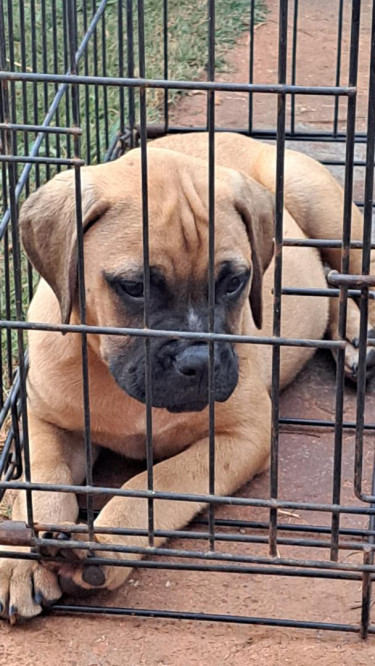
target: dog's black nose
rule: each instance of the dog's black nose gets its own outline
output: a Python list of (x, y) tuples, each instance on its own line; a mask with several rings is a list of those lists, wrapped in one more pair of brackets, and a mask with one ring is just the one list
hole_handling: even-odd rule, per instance
[(178, 372), (186, 377), (190, 377), (196, 381), (200, 381), (208, 376), (208, 370), (209, 354), (208, 345), (204, 344), (197, 344), (188, 346), (177, 354), (174, 360), (175, 367)]

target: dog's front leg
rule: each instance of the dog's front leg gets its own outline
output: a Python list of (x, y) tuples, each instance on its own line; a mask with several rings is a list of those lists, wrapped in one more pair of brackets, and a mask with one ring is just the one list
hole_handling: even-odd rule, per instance
[[(268, 394), (264, 391), (258, 413), (242, 424), (234, 426), (231, 433), (229, 423), (227, 432), (217, 433), (215, 439), (215, 495), (229, 495), (268, 466), (270, 439), (270, 402)], [(177, 455), (153, 466), (154, 490), (158, 491), (202, 495), (208, 494), (209, 466), (209, 445), (208, 438), (204, 438)], [(148, 546), (148, 537), (136, 536), (124, 536), (100, 534), (100, 527), (140, 529), (147, 530), (148, 522), (148, 504), (146, 499), (115, 497), (104, 508), (95, 522), (98, 533), (96, 537), (98, 544), (94, 554), (104, 557), (116, 558), (122, 560), (140, 558), (137, 554), (116, 553), (100, 550), (99, 544), (113, 544), (125, 546)], [(198, 502), (167, 500), (154, 500), (154, 530), (170, 531), (183, 528), (205, 506), (204, 502)], [(128, 567), (102, 566), (97, 568), (95, 579), (97, 588), (115, 589), (124, 582), (130, 571)], [(88, 589), (92, 587), (84, 567), (71, 560), (60, 574), (68, 577), (76, 587), (77, 595), (80, 588)], [(141, 473), (125, 484), (124, 489), (147, 490), (147, 473)], [(154, 541), (154, 546), (159, 546), (166, 540), (158, 535)], [(85, 558), (88, 551), (84, 549), (75, 551), (81, 558)], [(78, 535), (71, 535), (75, 540)]]
[[(56, 575), (37, 561), (5, 558), (7, 550), (26, 551), (30, 549), (0, 546), (0, 617), (9, 618), (12, 623), (19, 618), (30, 618), (40, 613), (43, 605), (59, 598), (61, 594)], [(52, 484), (74, 484), (83, 482), (85, 474), (84, 446), (76, 437), (38, 418), (29, 410), (29, 433), (31, 472), (31, 481)], [(56, 524), (76, 521), (78, 513), (77, 497), (70, 493), (46, 492), (33, 491), (32, 496), (33, 516), (34, 522)], [(12, 513), (12, 520), (27, 521), (26, 495), (23, 490), (17, 494)]]

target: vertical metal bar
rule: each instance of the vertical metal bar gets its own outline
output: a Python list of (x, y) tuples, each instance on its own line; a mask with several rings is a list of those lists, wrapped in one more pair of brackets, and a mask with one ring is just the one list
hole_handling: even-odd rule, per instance
[[(165, 80), (168, 80), (168, 72), (169, 68), (168, 59), (168, 0), (163, 0), (163, 43), (164, 65), (164, 70), (163, 75)], [(164, 94), (164, 130), (167, 134), (169, 125), (169, 110), (168, 105), (169, 97), (169, 93), (168, 89), (165, 89)]]
[[(82, 204), (81, 174), (79, 166), (74, 166), (75, 185), (78, 267), (78, 284), (80, 319), (82, 324), (86, 324), (86, 307), (84, 261)], [(90, 416), (87, 333), (81, 333), (81, 340), (84, 423), (84, 435), (86, 466), (86, 485), (93, 486), (93, 461), (91, 437)], [(76, 19), (75, 14), (75, 0), (68, 0), (67, 9), (67, 22), (69, 38), (70, 70), (71, 74), (78, 74), (78, 69), (75, 57), (77, 46)], [(94, 540), (94, 521), (93, 498), (92, 494), (86, 494), (86, 502), (88, 530), (90, 542)], [(71, 91), (73, 125), (79, 128), (79, 90), (77, 85), (72, 84)], [(75, 158), (80, 158), (80, 135), (74, 134), (73, 141)]]
[[(372, 582), (371, 577), (364, 572), (362, 583), (361, 625), (361, 634), (362, 638), (367, 638), (369, 626), (371, 622), (372, 590)], [(372, 513), (369, 518), (369, 530), (370, 534), (368, 538), (369, 547), (364, 550), (364, 564), (368, 564), (373, 565), (374, 561), (374, 551), (373, 547), (375, 542), (375, 513)], [(373, 460), (373, 468), (371, 492), (373, 497), (375, 494), (375, 453), (374, 451)], [(375, 504), (371, 503), (371, 508), (375, 509)]]
[[(65, 1), (63, 4), (63, 41), (64, 49), (63, 47), (64, 59), (64, 72), (69, 71), (69, 62), (70, 58), (69, 51), (69, 27), (67, 11), (67, 4)], [(67, 86), (65, 97), (65, 125), (70, 127), (70, 88), (71, 87)], [(66, 136), (66, 140), (67, 154), (68, 158), (72, 157), (71, 156), (71, 136), (69, 134)]]
[[(209, 242), (208, 255), (208, 331), (213, 333), (215, 329), (215, 91), (209, 91), (207, 95), (207, 126), (209, 134), (208, 141), (209, 155), (208, 153), (209, 219), (208, 238)], [(215, 495), (215, 375), (214, 371), (215, 355), (215, 342), (209, 342), (209, 351), (208, 392), (209, 418), (209, 495)], [(215, 0), (208, 0), (208, 81), (215, 81)], [(211, 552), (215, 547), (215, 527), (214, 506), (210, 503), (208, 520), (209, 526), (209, 542)]]
[[(127, 0), (126, 11), (127, 9), (127, 74), (128, 78), (134, 78), (134, 45), (133, 22), (133, 0)], [(135, 115), (134, 88), (130, 87), (128, 89), (128, 96), (129, 114), (128, 119), (130, 131), (130, 145), (132, 149), (134, 146), (134, 137)]]
[[(370, 273), (372, 220), (373, 204), (374, 166), (375, 150), (375, 1), (373, 5), (370, 62), (367, 125), (366, 160), (363, 218), (364, 220), (363, 233), (362, 270), (366, 275)], [(367, 330), (368, 310), (368, 289), (362, 289), (360, 304), (360, 325), (357, 398), (355, 457), (354, 489), (357, 497), (362, 498), (363, 438), (366, 379)]]
[[(53, 59), (53, 69), (54, 73), (59, 73), (58, 43), (57, 32), (57, 15), (56, 0), (52, 0), (51, 10), (52, 28), (52, 37)], [(61, 156), (60, 138), (60, 134), (55, 134), (55, 140), (56, 152), (57, 158)], [(56, 110), (56, 124), (59, 125), (60, 121), (60, 109), (59, 104)], [(56, 82), (54, 85), (54, 90), (55, 96), (58, 92), (58, 85)], [(57, 164), (57, 172), (61, 171), (61, 166)]]
[[(19, 10), (20, 32), (21, 65), (22, 71), (26, 72), (26, 63), (25, 26), (25, 22), (24, 1), (19, 0)], [(27, 88), (27, 83), (22, 81), (22, 108), (23, 114), (22, 121), (26, 126), (28, 123), (28, 111)], [(24, 132), (23, 147), (25, 156), (29, 151), (29, 141), (28, 132)], [(29, 184), (27, 181), (26, 188), (26, 196), (28, 196), (29, 190)]]
[[(89, 166), (91, 163), (91, 144), (90, 121), (90, 86), (85, 84), (84, 88), (85, 100), (84, 108), (85, 114), (85, 127), (86, 157), (85, 161)], [(88, 55), (89, 45), (87, 45), (84, 54), (84, 71), (85, 75), (89, 75), (89, 59)], [(86, 34), (88, 26), (87, 5), (86, 1), (83, 5), (83, 25), (84, 31)]]
[[(251, 0), (250, 5), (250, 24), (249, 29), (250, 33), (249, 54), (249, 83), (253, 83), (254, 77), (254, 30), (255, 8), (255, 0)], [(248, 101), (248, 132), (250, 136), (253, 129), (253, 93), (250, 91)]]
[[(4, 277), (5, 299), (5, 313), (8, 320), (11, 319), (11, 306), (10, 275), (9, 238), (8, 229), (6, 229), (4, 235)], [(6, 69), (6, 45), (5, 22), (4, 9), (3, 0), (0, 0), (0, 56), (3, 68)], [(12, 332), (8, 329), (6, 333), (7, 367), (7, 380), (9, 386), (12, 382), (13, 368), (12, 341)], [(0, 110), (0, 116), (1, 122), (6, 122), (6, 114), (9, 113), (9, 106), (5, 103), (8, 96), (8, 85), (5, 80), (1, 85)], [(2, 165), (2, 177), (3, 189), (2, 193), (4, 201), (4, 210), (8, 209), (8, 189), (9, 187), (7, 166), (5, 162)], [(1, 133), (2, 143), (5, 148), (8, 138), (4, 129)]]
[[(4, 234), (4, 277), (5, 299), (5, 311), (6, 317), (9, 321), (11, 318), (11, 300), (10, 277), (10, 267), (9, 244), (9, 234), (7, 228)], [(7, 328), (6, 335), (7, 365), (7, 379), (9, 387), (12, 383), (13, 373), (12, 333), (11, 330)], [(4, 197), (4, 201), (6, 201), (8, 193), (6, 166), (4, 162), (3, 175), (4, 188), (3, 193)], [(5, 144), (5, 132), (4, 134), (4, 146)]]
[[(11, 0), (8, 0), (8, 32), (9, 54), (9, 66), (12, 72), (15, 68), (14, 45), (14, 36), (13, 13), (13, 5)], [(10, 96), (7, 97), (8, 103), (10, 107), (10, 116), (11, 122), (15, 123), (17, 122), (16, 113), (16, 94), (15, 83), (11, 80), (8, 84), (10, 91)], [(17, 133), (10, 133), (9, 137), (12, 150), (12, 154), (16, 154), (17, 150)], [(17, 178), (17, 170), (15, 174)]]
[[(3, 378), (4, 369), (2, 347), (3, 349), (3, 329), (0, 325), (0, 410), (2, 409), (5, 401), (5, 388)], [(0, 288), (0, 318), (4, 317), (3, 316), (3, 304), (2, 291)], [(2, 189), (5, 187), (5, 183), (2, 181), (0, 181), (0, 185)], [(2, 105), (1, 94), (0, 96), (0, 105)]]
[[(100, 132), (100, 119), (99, 94), (99, 89), (98, 85), (95, 85), (94, 88), (95, 127), (96, 147), (96, 161), (100, 162), (101, 149)], [(98, 76), (98, 47), (97, 26), (95, 29), (93, 36), (93, 52), (94, 72), (94, 76)], [(94, 16), (96, 10), (96, 0), (92, 0), (92, 11)]]
[[(293, 32), (292, 43), (292, 68), (291, 81), (292, 85), (296, 85), (296, 78), (297, 56), (297, 46), (298, 24), (298, 18), (299, 0), (294, 0)], [(295, 94), (291, 94), (291, 133), (294, 134), (295, 132)]]
[[(118, 20), (117, 24), (118, 28), (118, 56), (119, 66), (118, 73), (119, 77), (124, 78), (124, 32), (123, 9), (123, 0), (118, 0)], [(119, 131), (121, 135), (124, 131), (125, 124), (124, 111), (124, 87), (119, 85)]]
[[(16, 198), (17, 171), (15, 163), (8, 163), (9, 200), (11, 219), (12, 252), (13, 258), (15, 303), (16, 315), (17, 320), (23, 320), (21, 250), (18, 229), (18, 214)], [(20, 379), (20, 397), (25, 469), (24, 475), (27, 482), (31, 482), (31, 475), (27, 410), (26, 395), (26, 373), (23, 336), (22, 330), (17, 331), (19, 373)], [(4, 81), (2, 85), (2, 108), (1, 115), (5, 122), (15, 122), (14, 110), (15, 99), (9, 104), (8, 82)], [(4, 70), (7, 68), (6, 64), (4, 11), (3, 2), (0, 0), (0, 48), (0, 69)], [(4, 154), (15, 154), (16, 148), (16, 140), (9, 131), (4, 131)], [(27, 521), (35, 536), (33, 516), (32, 491), (26, 490), (26, 499)], [(13, 39), (12, 23), (8, 23), (9, 29), (9, 40)], [(13, 95), (15, 90), (10, 88)], [(9, 112), (12, 108), (12, 116)]]
[[(348, 100), (347, 117), (347, 135), (345, 169), (342, 253), (341, 260), (341, 273), (349, 273), (351, 224), (353, 184), (353, 171), (355, 140), (356, 95), (352, 95)], [(333, 489), (332, 500), (333, 504), (339, 504), (341, 493), (342, 441), (344, 399), (345, 363), (345, 349), (339, 349), (337, 353), (335, 421), (333, 477)], [(356, 87), (357, 83), (359, 40), (360, 16), (361, 0), (353, 0), (352, 9), (349, 72), (349, 86)], [(345, 340), (346, 334), (347, 300), (347, 287), (340, 287), (340, 303), (338, 333), (341, 339)], [(337, 561), (338, 557), (339, 526), (340, 518), (339, 513), (333, 513), (331, 527), (331, 549), (330, 556), (333, 561)]]
[[(371, 248), (371, 238), (373, 197), (375, 142), (375, 1), (372, 8), (370, 68), (369, 80), (367, 140), (365, 183), (364, 204), (364, 218), (362, 264), (362, 269), (366, 275), (370, 272)], [(365, 402), (366, 378), (366, 365), (368, 317), (368, 289), (361, 291), (360, 310), (360, 327), (358, 373), (357, 402), (355, 452), (354, 488), (356, 496), (362, 499), (363, 434)], [(364, 571), (362, 579), (361, 629), (361, 638), (367, 638), (371, 617), (372, 593), (371, 577), (369, 573)], [(369, 517), (369, 528), (368, 547), (364, 551), (364, 564), (374, 565), (374, 549), (375, 512)], [(375, 454), (373, 454), (373, 463), (372, 486), (371, 493), (375, 496)], [(375, 508), (375, 504), (371, 503), (371, 508)]]
[[(13, 123), (17, 123), (16, 112), (16, 91), (14, 82), (5, 83), (3, 99), (4, 107), (4, 111), (3, 115)], [(7, 12), (8, 24), (9, 67), (11, 71), (15, 69), (13, 8), (12, 3), (8, 0)], [(4, 145), (12, 155), (17, 154), (18, 146), (17, 137), (15, 133), (10, 133), (4, 132)], [(15, 286), (11, 284), (9, 266), (7, 267), (8, 277), (8, 291), (7, 295), (8, 301), (8, 309), (10, 317), (18, 315), (14, 310), (13, 301)], [(13, 246), (13, 231), (12, 233), (12, 246), (7, 245), (7, 262), (9, 262), (11, 256), (13, 263), (13, 276), (20, 269), (22, 277), (22, 268), (21, 259), (17, 267), (17, 258)], [(11, 190), (12, 182), (17, 182), (17, 167), (11, 173), (8, 167), (9, 198), (11, 203), (13, 194)], [(12, 333), (9, 339), (9, 351), (11, 359), (11, 368), (13, 364), (13, 350)], [(11, 218), (11, 224), (13, 224), (14, 214)], [(4, 55), (3, 60), (5, 66), (6, 60)], [(9, 241), (9, 235), (7, 235), (7, 244)], [(18, 345), (18, 355), (21, 349)], [(13, 375), (9, 375), (11, 381)]]
[[(361, 628), (360, 633), (362, 638), (366, 639), (368, 635), (368, 630), (370, 623), (371, 592), (371, 576), (368, 571), (364, 571), (362, 575), (362, 592), (361, 615)], [(363, 555), (363, 565), (371, 565), (374, 558), (370, 556), (372, 552), (371, 548), (365, 548)]]
[[(150, 274), (149, 255), (149, 228), (148, 205), (148, 181), (147, 158), (147, 128), (146, 105), (146, 89), (142, 86), (140, 90), (141, 160), (142, 192), (142, 215), (143, 239), (144, 285), (144, 327), (149, 329)], [(145, 338), (145, 389), (146, 411), (146, 442), (147, 478), (148, 490), (153, 490), (153, 449), (152, 426), (152, 373), (150, 347), (150, 338)], [(145, 77), (145, 45), (144, 22), (144, 0), (138, 0), (138, 32), (139, 54), (139, 70), (141, 79)], [(154, 545), (154, 507), (153, 500), (148, 498), (148, 537), (150, 547)]]
[[(25, 25), (24, 1), (19, 0), (19, 11), (20, 33), (21, 65), (22, 71), (26, 71), (26, 46), (25, 42), (26, 38)], [(26, 126), (28, 123), (28, 106), (27, 83), (22, 81), (22, 115), (23, 113), (22, 121)], [(33, 294), (33, 274), (32, 267), (29, 261), (27, 261), (28, 293), (28, 299), (30, 302)], [(29, 139), (28, 132), (24, 132), (23, 137), (23, 151), (26, 156), (29, 152)], [(25, 189), (26, 198), (29, 194), (30, 186), (28, 180)]]
[[(30, 7), (31, 35), (31, 50), (32, 72), (38, 72), (37, 45), (36, 13), (35, 4), (35, 0), (31, 0)], [(33, 92), (33, 120), (34, 124), (39, 124), (38, 92), (38, 83), (36, 82), (32, 84)], [(35, 166), (35, 184), (38, 188), (40, 184), (40, 168), (37, 163)]]
[[(284, 190), (285, 121), (286, 103), (285, 94), (281, 93), (278, 96), (277, 125), (276, 183), (275, 232), (275, 259), (274, 282), (273, 319), (273, 336), (280, 337), (281, 331), (281, 305), (282, 271), (283, 216)], [(272, 387), (271, 391), (272, 411), (271, 442), (270, 497), (276, 499), (278, 495), (278, 467), (279, 445), (279, 405), (280, 383), (280, 345), (274, 345), (272, 352)], [(288, 0), (280, 0), (279, 11), (279, 41), (278, 64), (278, 83), (285, 83), (287, 72), (287, 39), (288, 17)], [(270, 530), (269, 534), (270, 552), (273, 557), (277, 557), (277, 510), (270, 509)]]
[[(3, 239), (4, 249), (3, 255), (4, 273), (5, 317), (10, 320), (10, 297), (9, 254), (9, 244), (8, 231), (6, 228)], [(3, 0), (0, 0), (0, 37), (1, 61), (5, 67), (6, 62), (6, 47), (5, 22)], [(7, 379), (8, 385), (11, 385), (13, 372), (12, 361), (11, 330), (7, 329), (5, 333), (6, 339), (6, 357)], [(2, 172), (2, 193), (4, 210), (8, 209), (8, 189), (7, 166), (4, 161), (1, 166)], [(0, 122), (5, 123), (5, 97), (8, 93), (7, 84), (4, 80), (0, 86)], [(6, 146), (7, 137), (4, 129), (0, 133), (2, 146)], [(1, 374), (1, 383), (3, 388), (3, 374)]]
[[(46, 11), (45, 0), (42, 0), (41, 5), (41, 16), (42, 38), (41, 40), (42, 44), (42, 62), (43, 72), (46, 73), (48, 72), (48, 65), (47, 42), (47, 24)], [(48, 111), (49, 106), (48, 99), (48, 83), (44, 82), (43, 86), (44, 108), (44, 116)], [(48, 134), (44, 138), (46, 153), (47, 157), (49, 154), (49, 138)], [(47, 180), (51, 179), (50, 178), (50, 165), (46, 164), (45, 171)]]
[[(107, 151), (109, 144), (109, 138), (108, 115), (108, 91), (107, 86), (102, 86), (103, 100), (104, 122), (104, 134), (105, 148)], [(107, 73), (106, 58), (106, 34), (105, 11), (102, 15), (101, 45), (102, 67), (102, 76), (106, 77)]]
[[(336, 66), (336, 72), (335, 85), (338, 86), (340, 85), (341, 70), (342, 46), (343, 17), (343, 0), (339, 0), (338, 21), (337, 49)], [(338, 96), (334, 99), (334, 113), (333, 134), (336, 138), (338, 130), (338, 126), (339, 106), (340, 100)]]
[[(364, 203), (363, 215), (364, 219), (363, 236), (362, 269), (367, 275), (370, 271), (373, 194), (375, 146), (375, 13), (375, 2), (373, 8), (371, 43), (370, 68), (369, 82), (367, 140)], [(354, 486), (356, 495), (361, 499), (362, 491), (363, 443), (364, 411), (365, 406), (366, 370), (368, 303), (368, 289), (361, 289), (360, 312), (361, 318), (360, 323), (359, 352), (357, 397), (356, 432), (355, 463), (355, 469)]]

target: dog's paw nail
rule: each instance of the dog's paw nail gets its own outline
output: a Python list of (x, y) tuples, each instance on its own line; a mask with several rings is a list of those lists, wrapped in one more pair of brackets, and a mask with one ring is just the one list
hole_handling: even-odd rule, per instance
[(100, 567), (93, 565), (85, 567), (82, 575), (82, 579), (88, 584), (95, 587), (102, 586), (105, 582), (105, 575)]
[(358, 337), (354, 337), (351, 342), (352, 346), (357, 349), (359, 346), (359, 339)]
[(17, 617), (18, 609), (15, 605), (11, 605), (9, 611), (9, 623), (12, 625), (16, 623), (17, 621)]
[(0, 601), (0, 615), (3, 613), (4, 609), (4, 607), (2, 603)]
[(43, 601), (43, 595), (39, 592), (37, 592), (34, 596), (34, 602), (36, 605), (40, 605)]

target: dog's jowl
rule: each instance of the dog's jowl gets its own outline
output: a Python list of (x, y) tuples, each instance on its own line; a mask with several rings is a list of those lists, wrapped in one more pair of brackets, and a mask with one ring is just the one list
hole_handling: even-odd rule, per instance
[[(166, 137), (148, 145), (149, 250), (150, 262), (149, 329), (177, 331), (176, 338), (152, 337), (148, 346), (151, 364), (154, 477), (154, 490), (202, 495), (208, 491), (208, 343), (177, 335), (179, 331), (200, 334), (208, 331), (208, 143), (206, 134)], [(221, 133), (215, 139), (215, 333), (241, 335), (272, 335), (275, 148), (238, 135)], [(142, 328), (144, 308), (141, 154), (136, 149), (114, 162), (81, 169), (87, 323), (103, 327)], [(49, 484), (82, 484), (85, 474), (80, 334), (34, 331), (29, 332), (28, 416), (32, 481)], [(268, 465), (270, 440), (270, 410), (271, 346), (235, 343), (225, 340), (214, 343), (215, 453), (215, 493), (228, 496)], [(26, 253), (42, 278), (29, 310), (29, 320), (44, 323), (80, 323), (77, 288), (77, 250), (74, 179), (72, 172), (63, 172), (30, 196), (20, 212), (21, 236)], [(88, 334), (88, 364), (91, 431), (94, 453), (104, 446), (131, 458), (146, 458), (145, 369), (145, 346), (143, 337)], [(61, 596), (62, 590), (79, 592), (101, 588), (113, 589), (122, 584), (131, 570), (126, 566), (93, 568), (86, 559), (86, 549), (71, 551), (62, 547), (60, 555), (72, 554), (53, 568), (33, 560), (0, 558), (0, 613), (12, 621), (37, 615), (45, 605)], [(325, 168), (300, 153), (285, 151), (284, 236), (291, 238), (341, 238), (343, 191)], [(323, 297), (287, 296), (282, 303), (282, 336), (318, 340), (326, 331), (337, 336), (337, 304)], [(327, 248), (322, 255), (310, 247), (285, 247), (283, 251), (283, 285), (325, 289), (323, 261), (335, 270), (340, 268), (340, 251)], [(77, 498), (71, 493), (33, 492), (34, 520), (42, 524), (61, 524), (65, 533), (78, 519)], [(114, 496), (95, 520), (95, 526), (147, 530), (147, 499)], [(183, 527), (205, 506), (202, 502), (154, 501), (154, 529), (169, 532)], [(281, 387), (292, 381), (314, 350), (302, 347), (281, 348)], [(348, 301), (346, 374), (355, 379), (358, 351), (353, 343), (358, 330), (359, 314), (356, 302)], [(147, 537), (96, 533), (97, 554), (128, 560), (134, 555), (101, 550), (101, 545), (148, 546)], [(352, 239), (362, 239), (362, 216), (353, 205)], [(14, 520), (26, 520), (25, 496), (20, 492), (13, 509)], [(147, 473), (140, 473), (125, 484), (124, 489), (147, 489)], [(350, 272), (361, 273), (361, 252), (350, 254)], [(375, 322), (374, 303), (370, 303), (370, 323)], [(87, 540), (87, 534), (75, 534), (74, 538)], [(164, 541), (159, 535), (155, 540), (157, 547)]]

